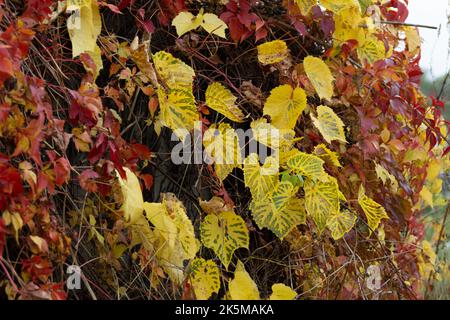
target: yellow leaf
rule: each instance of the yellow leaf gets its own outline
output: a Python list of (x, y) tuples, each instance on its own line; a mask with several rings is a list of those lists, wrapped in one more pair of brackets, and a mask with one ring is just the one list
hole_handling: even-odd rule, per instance
[(97, 2), (96, 0), (86, 0), (82, 1), (72, 0), (68, 0), (67, 5), (67, 11), (73, 14), (67, 19), (67, 26), (72, 44), (72, 54), (74, 58), (85, 52), (95, 52), (97, 44), (96, 43), (101, 31), (101, 19)]
[(359, 40), (363, 35), (364, 37), (365, 31), (359, 26), (364, 24), (364, 20), (361, 16), (359, 9), (355, 7), (343, 8), (340, 12), (334, 15), (335, 25), (335, 30), (333, 34), (333, 38), (340, 43), (350, 40)]
[(287, 152), (293, 148), (294, 139), (295, 135), (295, 131), (290, 129), (278, 129), (268, 123), (266, 118), (261, 118), (251, 122), (250, 126), (253, 134), (253, 138), (260, 143), (265, 145), (269, 147), (275, 151), (283, 152)]
[(233, 128), (227, 123), (221, 123), (217, 129), (215, 125), (211, 125), (209, 129), (204, 133), (203, 140), (205, 151), (214, 162), (214, 167), (218, 177), (222, 182), (231, 173), (233, 169), (240, 166), (242, 162), (241, 157), (241, 153), (238, 136)]
[(335, 113), (332, 109), (326, 106), (321, 105), (317, 107), (317, 112), (318, 116), (317, 118), (311, 115), (311, 119), (316, 127), (320, 132), (326, 141), (331, 144), (331, 141), (338, 140), (342, 142), (347, 143), (345, 136), (344, 129), (344, 124), (342, 121)]
[(304, 60), (304, 67), (306, 74), (311, 82), (317, 93), (321, 99), (326, 99), (330, 100), (333, 95), (333, 83), (334, 79), (329, 68), (322, 59), (315, 57), (311, 56), (307, 56)]
[(358, 197), (358, 203), (362, 208), (367, 218), (369, 229), (369, 235), (375, 230), (376, 230), (382, 218), (390, 219), (389, 218), (384, 208), (379, 204), (370, 198), (365, 195), (365, 188), (361, 185), (359, 190)]
[(290, 181), (284, 181), (279, 183), (271, 196), (257, 200), (253, 199), (250, 207), (253, 217), (259, 228), (267, 228), (273, 232), (278, 237), (282, 239), (296, 226), (305, 222), (306, 217), (303, 200), (295, 197), (298, 190)]
[(172, 56), (171, 54), (164, 51), (160, 51), (155, 53), (152, 57), (157, 73), (161, 80), (163, 80), (170, 89), (186, 89), (190, 91), (192, 90), (193, 82), (193, 78), (195, 77), (195, 73), (193, 69), (182, 61)]
[(244, 164), (244, 179), (246, 187), (250, 189), (253, 199), (253, 200), (257, 200), (266, 198), (268, 194), (273, 191), (278, 182), (278, 171), (279, 167), (277, 163), (275, 158), (271, 157), (267, 157), (263, 166), (260, 165), (258, 156), (256, 153), (252, 153), (245, 159)]
[(296, 0), (296, 3), (298, 6), (302, 15), (305, 16), (309, 15), (310, 12), (313, 6), (317, 5), (317, 0)]
[(306, 107), (306, 96), (305, 91), (301, 88), (293, 88), (289, 85), (281, 85), (272, 90), (264, 106), (264, 114), (269, 115), (271, 119), (271, 123), (275, 128), (280, 129), (290, 130), (294, 128), (300, 115)]
[(229, 119), (236, 122), (243, 122), (245, 117), (241, 110), (235, 105), (236, 97), (232, 94), (230, 90), (226, 88), (221, 84), (216, 81), (208, 86), (205, 94), (206, 98), (206, 104), (212, 109), (220, 113)]
[(377, 163), (375, 163), (375, 169), (377, 176), (381, 181), (382, 179), (383, 184), (386, 184), (387, 181), (390, 181), (390, 183), (394, 190), (397, 190), (398, 186), (398, 183), (396, 178), (383, 167)]
[(324, 230), (328, 219), (332, 216), (339, 213), (339, 190), (337, 182), (335, 178), (329, 177), (329, 182), (316, 181), (315, 183), (309, 179), (306, 180), (304, 185), (305, 197), (305, 205), (307, 213), (311, 216), (315, 223), (320, 234)]
[(227, 270), (232, 258), (234, 251), (240, 248), (244, 248), (248, 249), (249, 243), (249, 232), (243, 219), (231, 211), (214, 214), (210, 214), (205, 217), (201, 224), (200, 230), (202, 243), (207, 247), (214, 251)]
[(429, 164), (427, 170), (427, 179), (428, 181), (432, 181), (436, 179), (439, 175), (441, 172), (442, 162), (439, 160), (431, 160)]
[(144, 203), (144, 208), (147, 218), (155, 228), (152, 233), (149, 234), (158, 262), (173, 281), (179, 284), (183, 281), (184, 275), (183, 271), (184, 267), (184, 261), (189, 260), (194, 258), (198, 250), (198, 244), (195, 235), (193, 226), (191, 221), (187, 215), (186, 210), (181, 202), (172, 194), (162, 194), (163, 203)]
[(198, 300), (206, 300), (214, 293), (218, 293), (220, 286), (219, 268), (213, 260), (206, 260), (202, 258), (198, 258), (193, 260), (191, 264), (191, 273), (190, 277), (192, 286), (194, 290), (195, 295)]
[(417, 28), (415, 27), (411, 27), (406, 26), (404, 29), (405, 34), (406, 38), (406, 42), (408, 46), (408, 50), (413, 54), (417, 53), (420, 48), (421, 44), (421, 39)]
[(216, 214), (221, 212), (232, 211), (233, 209), (230, 205), (226, 204), (222, 198), (215, 196), (208, 201), (206, 201), (200, 200), (199, 203), (201, 208), (208, 214)]
[(379, 40), (374, 36), (368, 36), (358, 45), (357, 49), (357, 53), (359, 58), (361, 62), (371, 64), (379, 60), (386, 58), (386, 52), (384, 43), (380, 40)]
[(315, 180), (322, 180), (327, 178), (327, 175), (323, 167), (324, 161), (315, 155), (309, 154), (297, 150), (292, 157), (288, 159), (287, 163), (287, 167), (295, 173), (300, 174), (310, 179)]
[(136, 175), (128, 168), (124, 166), (124, 170), (126, 173), (126, 179), (122, 179), (118, 174), (118, 181), (121, 189), (123, 200), (121, 210), (124, 214), (125, 220), (131, 224), (132, 224), (139, 220), (142, 216), (144, 203), (141, 189), (139, 181)]
[(11, 213), (7, 210), (3, 212), (2, 217), (6, 226), (12, 225), (16, 241), (18, 242), (19, 231), (20, 231), (23, 226), (23, 221), (19, 213), (15, 212)]
[(358, 10), (360, 10), (360, 6), (358, 0), (320, 0), (320, 5), (333, 12), (334, 13), (338, 13), (343, 10), (345, 9), (352, 8), (358, 8)]
[(430, 191), (427, 186), (423, 186), (423, 187), (420, 193), (420, 196), (423, 201), (432, 208), (434, 207), (433, 196), (433, 195)]
[(172, 24), (176, 29), (178, 36), (182, 36), (184, 34), (188, 32), (196, 29), (201, 26), (209, 33), (211, 33), (223, 38), (226, 38), (225, 31), (227, 28), (226, 24), (216, 15), (211, 13), (204, 13), (202, 8), (198, 15), (196, 16), (189, 12), (181, 12), (173, 19)]
[(333, 165), (337, 167), (341, 167), (341, 165), (339, 161), (339, 158), (337, 153), (330, 150), (324, 145), (326, 144), (320, 144), (314, 147), (314, 154), (326, 162), (327, 161)]
[(264, 43), (257, 46), (258, 54), (258, 59), (262, 65), (267, 65), (277, 63), (282, 61), (289, 56), (289, 52), (287, 46), (285, 42), (281, 40), (276, 40)]
[(160, 120), (163, 125), (170, 128), (183, 142), (187, 133), (194, 129), (195, 122), (199, 120), (199, 115), (196, 108), (194, 96), (192, 94), (189, 90), (181, 89), (169, 89), (168, 95), (161, 87), (157, 91), (160, 108)]
[(248, 273), (245, 268), (241, 261), (238, 262), (234, 275), (234, 279), (230, 281), (229, 286), (229, 295), (232, 300), (260, 300), (260, 295), (257, 286)]
[(279, 283), (272, 285), (272, 293), (270, 297), (270, 300), (294, 300), (297, 295), (297, 293), (291, 288), (283, 284)]
[(344, 236), (348, 232), (352, 229), (355, 224), (356, 220), (356, 215), (349, 210), (346, 210), (330, 215), (327, 220), (326, 225), (331, 232), (332, 236), (334, 240), (338, 240)]

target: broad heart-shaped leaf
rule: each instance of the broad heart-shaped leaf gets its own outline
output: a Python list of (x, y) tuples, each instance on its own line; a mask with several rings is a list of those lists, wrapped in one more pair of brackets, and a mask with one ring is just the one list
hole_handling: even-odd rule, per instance
[(135, 223), (137, 221), (142, 217), (143, 211), (143, 203), (144, 203), (141, 189), (139, 181), (136, 175), (128, 168), (124, 166), (124, 170), (126, 174), (126, 179), (122, 179), (118, 174), (118, 181), (120, 186), (123, 199), (121, 210), (124, 214), (125, 220), (131, 224)]
[(295, 1), (299, 8), (302, 15), (307, 16), (308, 16), (313, 6), (317, 5), (317, 0), (295, 0)]
[(339, 161), (339, 158), (337, 153), (330, 150), (323, 144), (320, 144), (314, 147), (314, 154), (326, 162), (328, 161), (328, 162), (337, 167), (342, 167)]
[(205, 94), (206, 100), (206, 104), (212, 109), (220, 113), (229, 119), (236, 122), (243, 122), (245, 117), (241, 110), (235, 105), (236, 97), (232, 94), (230, 90), (226, 88), (221, 84), (216, 81), (208, 86)]
[(381, 220), (385, 218), (389, 220), (389, 218), (383, 206), (382, 206), (370, 198), (365, 195), (365, 188), (361, 185), (359, 190), (358, 197), (358, 202), (365, 214), (367, 218), (369, 229), (369, 235), (375, 230), (376, 230)]
[(239, 260), (236, 269), (234, 273), (234, 279), (229, 282), (229, 295), (232, 300), (260, 300), (260, 295), (256, 283), (252, 279), (246, 270), (242, 262)]
[(315, 57), (311, 56), (307, 56), (304, 60), (304, 69), (308, 77), (320, 98), (323, 99), (331, 100), (334, 91), (333, 87), (333, 83), (334, 79), (331, 72), (329, 68), (322, 59)]
[(241, 153), (238, 136), (233, 128), (228, 123), (221, 123), (217, 129), (215, 125), (211, 125), (209, 129), (204, 134), (203, 139), (203, 143), (205, 147), (205, 151), (212, 160), (214, 160), (214, 167), (218, 177), (222, 182), (231, 173), (234, 168), (240, 167), (242, 162), (241, 157)]
[(331, 234), (334, 240), (338, 240), (344, 236), (348, 232), (352, 229), (356, 221), (356, 215), (349, 210), (345, 210), (334, 214), (328, 217), (326, 224), (327, 228), (331, 231)]
[(272, 285), (272, 293), (270, 297), (270, 300), (294, 300), (297, 295), (297, 293), (291, 288), (283, 284), (279, 283)]
[(258, 59), (261, 64), (266, 65), (277, 63), (282, 61), (289, 56), (289, 51), (285, 42), (281, 40), (275, 40), (268, 42), (264, 43), (257, 46), (258, 54)]
[(283, 129), (292, 130), (295, 126), (300, 115), (306, 107), (307, 100), (305, 91), (301, 88), (298, 87), (294, 89), (290, 85), (286, 84), (277, 87), (272, 90), (264, 106), (264, 114), (269, 115), (271, 119), (271, 124), (278, 129)]
[(154, 225), (153, 236), (153, 245), (157, 260), (164, 270), (174, 282), (180, 284), (184, 278), (184, 261), (189, 260), (194, 258), (198, 250), (198, 243), (195, 237), (194, 229), (191, 221), (188, 217), (185, 209), (182, 203), (172, 194), (162, 194), (163, 201), (161, 204), (157, 203), (144, 203), (144, 209), (148, 220)]
[(295, 135), (295, 131), (290, 129), (277, 129), (272, 125), (268, 123), (266, 118), (260, 118), (251, 122), (250, 126), (253, 134), (253, 138), (260, 143), (273, 149), (280, 152), (285, 152), (292, 149), (293, 147)]
[(200, 120), (195, 103), (194, 97), (190, 91), (185, 89), (169, 89), (168, 95), (161, 87), (157, 91), (160, 108), (160, 120), (163, 125), (170, 128), (183, 142), (189, 132), (194, 129), (195, 122)]
[(312, 118), (314, 124), (328, 143), (331, 143), (331, 141), (336, 140), (347, 143), (345, 136), (344, 129), (344, 125), (342, 121), (335, 113), (332, 109), (326, 106), (321, 105), (317, 107), (318, 118), (311, 115), (311, 120)]
[(272, 192), (276, 186), (278, 182), (278, 173), (279, 165), (274, 157), (267, 157), (263, 166), (261, 166), (259, 161), (259, 157), (256, 153), (252, 153), (245, 159), (244, 164), (244, 178), (245, 184), (250, 190), (254, 201), (266, 198), (268, 194)]
[(362, 42), (357, 46), (357, 53), (360, 60), (363, 63), (373, 64), (375, 62), (382, 59), (386, 58), (386, 52), (385, 47), (383, 42), (373, 35), (371, 35), (360, 41)]
[(253, 217), (259, 228), (268, 228), (278, 237), (282, 239), (297, 225), (305, 222), (306, 217), (303, 200), (299, 199), (295, 197), (298, 187), (295, 187), (290, 181), (283, 181), (278, 184), (277, 188), (273, 193), (271, 197), (258, 200), (253, 200), (250, 207)]
[(181, 12), (173, 19), (172, 24), (176, 29), (178, 36), (182, 36), (184, 34), (188, 32), (196, 29), (201, 26), (208, 32), (220, 36), (218, 37), (226, 38), (225, 31), (227, 29), (227, 25), (216, 15), (211, 13), (204, 13), (202, 8), (197, 16), (195, 16), (189, 12)]
[(152, 56), (153, 62), (155, 66), (157, 74), (162, 81), (171, 89), (187, 89), (188, 91), (192, 91), (193, 81), (194, 76), (195, 78), (195, 73), (193, 69), (182, 61), (172, 56), (171, 54), (164, 51), (159, 51)]
[(320, 5), (333, 12), (334, 13), (338, 13), (343, 10), (345, 9), (352, 8), (356, 8), (360, 11), (360, 5), (358, 1), (359, 0), (320, 0)]
[(68, 0), (67, 5), (67, 12), (72, 12), (72, 14), (67, 21), (67, 26), (69, 31), (69, 35), (72, 43), (72, 54), (74, 58), (85, 52), (87, 53), (95, 51), (97, 46), (97, 39), (101, 32), (101, 19), (98, 5), (96, 0), (86, 0), (82, 1), (72, 0)]
[(320, 181), (314, 182), (309, 179), (306, 180), (304, 185), (305, 197), (305, 205), (307, 213), (311, 216), (315, 223), (319, 232), (322, 233), (325, 228), (328, 218), (334, 214), (339, 214), (339, 191), (337, 182), (335, 178), (329, 176), (329, 182), (324, 182)]
[(202, 258), (197, 258), (191, 262), (191, 272), (190, 277), (191, 283), (193, 287), (195, 295), (198, 300), (206, 300), (214, 293), (218, 293), (220, 286), (220, 275), (219, 268), (213, 260), (206, 260)]
[(234, 251), (240, 248), (248, 248), (249, 244), (249, 232), (243, 219), (231, 211), (214, 214), (210, 214), (205, 217), (201, 224), (200, 230), (202, 243), (207, 247), (214, 251), (222, 263), (227, 269), (232, 258)]
[(295, 150), (292, 155), (287, 161), (287, 167), (291, 170), (296, 174), (300, 174), (304, 176), (313, 180), (322, 180), (327, 178), (327, 175), (323, 167), (324, 161), (315, 155), (309, 154)]

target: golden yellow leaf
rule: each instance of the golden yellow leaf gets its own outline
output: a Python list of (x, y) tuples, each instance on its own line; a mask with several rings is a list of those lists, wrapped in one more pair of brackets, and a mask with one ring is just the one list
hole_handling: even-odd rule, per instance
[(257, 46), (258, 54), (258, 59), (261, 64), (266, 65), (277, 63), (282, 61), (289, 56), (289, 51), (285, 42), (281, 40), (275, 40), (268, 42), (264, 43)]
[(124, 214), (125, 220), (131, 224), (132, 224), (139, 220), (142, 216), (144, 203), (141, 189), (139, 181), (136, 175), (128, 168), (124, 166), (124, 170), (126, 174), (126, 179), (122, 179), (118, 174), (118, 181), (121, 189), (123, 200), (121, 210)]
[(359, 190), (358, 197), (358, 202), (361, 207), (366, 215), (369, 228), (369, 235), (375, 230), (376, 230), (382, 218), (390, 219), (389, 218), (384, 208), (379, 204), (370, 198), (365, 195), (365, 188), (361, 185)]
[(183, 142), (188, 132), (194, 129), (195, 122), (199, 120), (199, 115), (196, 108), (194, 96), (192, 95), (191, 91), (184, 89), (169, 89), (168, 95), (161, 87), (157, 91), (160, 109), (160, 120), (163, 125), (170, 128)]
[(415, 27), (411, 27), (407, 26), (403, 28), (405, 33), (406, 38), (406, 42), (408, 46), (408, 50), (413, 54), (417, 53), (421, 46), (421, 39), (417, 28)]
[(337, 153), (330, 150), (324, 145), (326, 144), (320, 144), (314, 147), (314, 154), (326, 162), (328, 161), (328, 162), (337, 167), (341, 167), (341, 165), (339, 161), (339, 158)]
[(201, 224), (200, 230), (201, 240), (204, 246), (213, 250), (227, 270), (232, 258), (234, 251), (240, 248), (244, 248), (248, 249), (249, 243), (249, 234), (245, 222), (242, 218), (231, 211), (214, 214), (210, 214), (205, 217)]
[(194, 229), (191, 221), (187, 215), (186, 210), (181, 202), (172, 193), (162, 194), (162, 203), (144, 203), (144, 209), (147, 218), (155, 227), (151, 236), (152, 243), (158, 261), (165, 271), (173, 281), (179, 284), (184, 280), (184, 261), (189, 260), (194, 258), (198, 250), (198, 243), (195, 237)]
[(20, 231), (23, 226), (23, 220), (19, 213), (15, 212), (10, 213), (10, 212), (6, 210), (6, 211), (3, 212), (2, 217), (5, 224), (7, 226), (11, 225), (13, 229), (16, 241), (18, 242), (19, 231)]
[(246, 187), (250, 189), (253, 199), (253, 200), (257, 200), (267, 198), (268, 194), (272, 192), (276, 186), (278, 182), (278, 172), (279, 166), (277, 163), (275, 158), (271, 157), (267, 157), (263, 166), (260, 165), (259, 158), (258, 154), (252, 153), (245, 159), (244, 164), (244, 179)]
[(191, 262), (191, 271), (190, 278), (192, 286), (194, 290), (195, 295), (198, 300), (206, 300), (214, 293), (218, 293), (220, 286), (220, 277), (219, 268), (213, 260), (206, 260), (202, 258), (197, 258)]
[(397, 190), (398, 186), (398, 183), (396, 178), (383, 167), (377, 163), (375, 163), (375, 169), (377, 176), (381, 181), (382, 179), (383, 184), (385, 184), (389, 181), (390, 181), (391, 187), (395, 190)]
[(341, 10), (336, 14), (334, 15), (335, 25), (335, 30), (333, 34), (333, 38), (340, 43), (349, 40), (357, 40), (364, 36), (365, 32), (360, 26), (364, 21), (358, 8), (354, 7), (349, 7)]
[(343, 10), (345, 9), (352, 8), (356, 8), (360, 11), (360, 6), (358, 0), (320, 0), (320, 5), (333, 12), (334, 13), (338, 13)]
[(97, 45), (97, 39), (101, 31), (101, 19), (97, 2), (96, 0), (86, 0), (82, 1), (72, 0), (67, 0), (67, 12), (72, 12), (72, 14), (67, 21), (67, 26), (72, 44), (72, 54), (74, 58), (85, 52), (95, 52)]
[(260, 143), (271, 148), (276, 152), (278, 151), (281, 153), (286, 152), (292, 149), (294, 141), (295, 135), (295, 131), (290, 129), (278, 129), (268, 123), (266, 118), (260, 118), (251, 122), (250, 126), (252, 130), (253, 138)]
[(283, 284), (279, 283), (272, 285), (272, 293), (270, 297), (270, 300), (294, 300), (297, 295), (297, 293), (291, 288)]
[(326, 106), (321, 105), (317, 107), (317, 118), (311, 114), (311, 118), (313, 122), (316, 127), (320, 132), (326, 141), (331, 144), (331, 141), (336, 140), (347, 143), (345, 136), (344, 129), (344, 124), (342, 121), (335, 113), (332, 109)]
[(309, 154), (296, 150), (293, 156), (288, 159), (287, 163), (287, 167), (291, 170), (296, 174), (300, 174), (312, 180), (322, 180), (327, 179), (327, 175), (323, 167), (324, 161), (315, 155)]
[(306, 16), (309, 15), (310, 12), (313, 6), (317, 5), (317, 0), (297, 0), (295, 1), (299, 8), (302, 15)]
[(248, 273), (245, 268), (241, 261), (238, 262), (234, 275), (234, 279), (230, 281), (229, 286), (229, 295), (232, 300), (260, 300), (260, 295), (257, 286)]
[(182, 61), (172, 56), (171, 54), (164, 51), (159, 51), (152, 56), (153, 61), (158, 75), (161, 80), (171, 89), (186, 89), (192, 92), (193, 81), (194, 76), (195, 78), (195, 73), (193, 69)]
[(264, 114), (269, 115), (271, 119), (271, 123), (275, 128), (279, 129), (292, 130), (295, 126), (300, 115), (306, 107), (307, 100), (305, 91), (301, 88), (298, 87), (294, 89), (289, 85), (282, 85), (272, 89), (272, 90), (264, 106)]
[(227, 28), (226, 24), (216, 15), (211, 13), (204, 13), (202, 8), (197, 16), (195, 16), (189, 12), (181, 12), (173, 19), (172, 24), (176, 29), (178, 36), (182, 36), (184, 34), (188, 32), (196, 29), (201, 26), (206, 32), (211, 33), (223, 38), (226, 38), (225, 31)]
[(254, 219), (259, 228), (267, 228), (273, 232), (278, 238), (283, 239), (295, 226), (306, 222), (306, 214), (304, 208), (304, 201), (295, 197), (298, 190), (290, 181), (284, 181), (279, 183), (277, 187), (273, 192), (271, 196), (257, 200), (253, 199), (250, 208)]
[(352, 229), (355, 224), (356, 220), (356, 215), (349, 210), (345, 210), (334, 214), (328, 217), (326, 224), (327, 228), (331, 231), (331, 234), (334, 240), (338, 240), (344, 236), (348, 232)]
[(384, 43), (380, 40), (379, 40), (374, 36), (368, 36), (358, 45), (357, 49), (357, 53), (359, 58), (361, 62), (371, 64), (379, 60), (386, 58), (386, 51)]
[(333, 88), (333, 83), (334, 79), (329, 68), (322, 59), (315, 57), (311, 56), (307, 56), (304, 60), (304, 67), (306, 74), (311, 82), (317, 93), (321, 99), (326, 99), (330, 100), (332, 98), (334, 89)]
[(216, 125), (211, 125), (209, 129), (204, 134), (203, 139), (203, 143), (205, 147), (205, 151), (214, 162), (214, 166), (217, 176), (222, 182), (231, 173), (234, 168), (239, 168), (242, 162), (241, 157), (241, 151), (238, 137), (234, 129), (227, 123), (221, 123), (217, 128)]
[(427, 186), (423, 186), (422, 190), (420, 192), (420, 197), (426, 204), (432, 208), (434, 207), (433, 196), (433, 195), (430, 190), (429, 190)]
[(329, 176), (329, 181), (325, 182), (318, 181), (314, 182), (309, 179), (306, 180), (304, 185), (305, 197), (305, 205), (307, 213), (311, 216), (315, 223), (320, 234), (324, 230), (328, 219), (333, 215), (338, 214), (340, 209), (339, 200), (339, 190), (337, 182), (335, 178)]
[(221, 84), (216, 81), (208, 86), (205, 94), (206, 98), (206, 104), (212, 109), (220, 113), (229, 119), (236, 122), (243, 122), (245, 117), (241, 110), (237, 107), (235, 103), (237, 98), (232, 94), (230, 90), (226, 88)]

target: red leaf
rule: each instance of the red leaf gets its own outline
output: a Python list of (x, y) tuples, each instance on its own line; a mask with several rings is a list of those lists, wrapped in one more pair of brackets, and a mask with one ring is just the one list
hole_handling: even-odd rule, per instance
[(150, 190), (153, 185), (154, 179), (152, 175), (150, 174), (141, 174), (140, 177), (144, 182), (145, 188), (148, 190)]
[(7, 230), (3, 219), (0, 216), (0, 258), (1, 258), (3, 254), (3, 250), (6, 243), (6, 236)]
[(61, 157), (54, 162), (55, 182), (57, 186), (61, 186), (69, 181), (70, 177), (70, 165), (69, 161), (65, 158)]
[(119, 7), (112, 4), (109, 4), (103, 1), (102, 1), (98, 2), (99, 7), (100, 6), (103, 6), (108, 8), (113, 12), (118, 14), (122, 14), (121, 9)]
[(87, 169), (82, 172), (79, 176), (79, 182), (81, 187), (85, 190), (89, 192), (96, 192), (97, 190), (97, 185), (95, 181), (93, 180), (100, 178), (100, 175), (96, 172), (90, 169)]

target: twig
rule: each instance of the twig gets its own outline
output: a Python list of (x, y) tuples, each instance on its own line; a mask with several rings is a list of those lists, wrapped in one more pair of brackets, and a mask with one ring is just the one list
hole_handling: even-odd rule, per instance
[(409, 23), (402, 22), (396, 21), (378, 21), (377, 23), (383, 24), (400, 25), (405, 26), (409, 26), (421, 28), (425, 28), (437, 30), (438, 28), (438, 27), (426, 25)]

